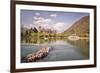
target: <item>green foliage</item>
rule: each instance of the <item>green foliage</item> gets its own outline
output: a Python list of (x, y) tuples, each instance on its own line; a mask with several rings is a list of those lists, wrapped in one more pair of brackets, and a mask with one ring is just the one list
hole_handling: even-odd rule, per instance
[[(34, 29), (30, 28), (32, 29), (28, 29), (21, 32), (21, 42), (24, 43), (29, 43), (36, 42), (36, 39), (38, 38), (36, 38), (38, 31), (35, 27)], [(34, 39), (35, 39), (35, 40), (34, 41)]]

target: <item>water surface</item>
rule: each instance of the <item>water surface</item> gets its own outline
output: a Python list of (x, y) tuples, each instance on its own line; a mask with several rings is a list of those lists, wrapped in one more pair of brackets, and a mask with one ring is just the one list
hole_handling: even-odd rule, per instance
[[(53, 39), (49, 40), (45, 41), (46, 40), (40, 39), (39, 45), (33, 44), (21, 45), (21, 57), (24, 57), (31, 53), (38, 51), (41, 47), (41, 46), (44, 47), (42, 46), (47, 46), (51, 47), (51, 45), (54, 49), (51, 51), (50, 52), (45, 58), (37, 60), (36, 62), (43, 62), (48, 61), (46, 62), (51, 61), (60, 61), (75, 60), (84, 60), (89, 59), (89, 40), (85, 40), (71, 41), (66, 39), (52, 40)], [(23, 60), (20, 62), (25, 62)]]

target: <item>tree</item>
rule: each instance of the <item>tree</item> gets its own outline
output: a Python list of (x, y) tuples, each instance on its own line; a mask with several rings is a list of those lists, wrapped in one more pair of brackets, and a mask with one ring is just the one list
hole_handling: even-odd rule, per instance
[(39, 31), (34, 27), (33, 31), (37, 33)]

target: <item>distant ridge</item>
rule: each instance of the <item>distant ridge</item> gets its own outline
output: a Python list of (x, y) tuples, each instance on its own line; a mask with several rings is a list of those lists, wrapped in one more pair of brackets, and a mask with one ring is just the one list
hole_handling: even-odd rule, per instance
[(89, 16), (84, 16), (86, 17), (83, 17), (74, 23), (70, 28), (63, 32), (66, 33), (73, 34), (77, 34), (79, 36), (88, 36), (89, 34)]

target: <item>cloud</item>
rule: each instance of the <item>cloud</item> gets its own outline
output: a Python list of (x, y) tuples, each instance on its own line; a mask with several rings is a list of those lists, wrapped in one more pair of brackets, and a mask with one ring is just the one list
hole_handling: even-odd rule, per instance
[(28, 29), (36, 27), (32, 24), (25, 24), (27, 25), (22, 25), (23, 27)]
[(33, 19), (36, 20), (39, 18), (35, 16), (34, 15)]
[(38, 28), (38, 26), (40, 26), (46, 29), (56, 30), (59, 34), (60, 33), (67, 29), (67, 27), (66, 23), (62, 22), (51, 23), (54, 22), (49, 18), (37, 17), (33, 17), (34, 21), (33, 19), (33, 25), (36, 25), (34, 26)]
[(66, 24), (62, 22), (58, 22), (54, 24), (53, 25), (53, 29), (55, 29), (58, 33), (59, 31), (59, 33), (64, 31), (66, 28)]
[(35, 15), (38, 16), (41, 14), (37, 12), (36, 11)]
[(51, 14), (50, 17), (56, 17), (58, 15), (56, 14)]
[(37, 26), (41, 26), (46, 28), (47, 26), (48, 28), (50, 21), (51, 23), (51, 19), (47, 18), (39, 17), (33, 17), (34, 21), (33, 19), (33, 24)]

